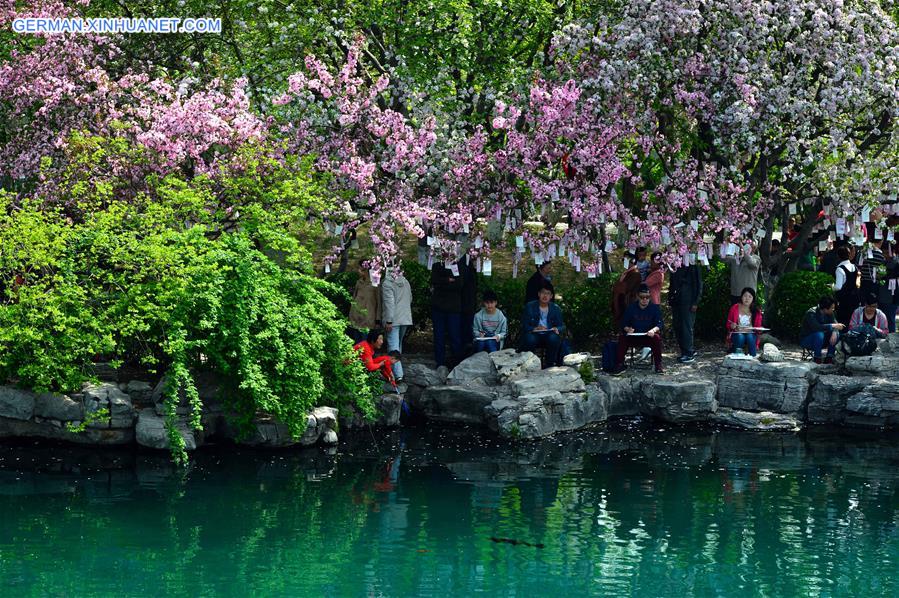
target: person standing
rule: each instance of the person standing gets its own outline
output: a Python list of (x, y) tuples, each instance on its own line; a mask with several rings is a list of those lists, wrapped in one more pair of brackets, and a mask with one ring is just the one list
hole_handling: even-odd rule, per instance
[[(396, 351), (402, 354), (403, 348), (403, 339), (413, 324), (412, 313), (412, 296), (411, 285), (398, 268), (390, 269), (382, 284), (382, 318), (388, 352)], [(403, 370), (401, 362), (397, 362), (394, 366), (394, 374), (398, 382), (403, 379)]]
[(551, 282), (551, 273), (552, 265), (551, 261), (545, 261), (536, 267), (536, 271), (528, 280), (526, 286), (525, 305), (538, 299), (538, 292), (544, 285)]
[(681, 266), (671, 274), (669, 286), (669, 304), (672, 310), (674, 332), (678, 342), (681, 354), (679, 361), (683, 363), (689, 363), (695, 361), (694, 339), (693, 333), (696, 315), (703, 288), (702, 275), (698, 266), (692, 264), (688, 266)]
[(446, 365), (446, 349), (445, 344), (448, 336), (450, 343), (453, 359), (458, 361), (462, 357), (462, 345), (460, 333), (460, 326), (462, 306), (462, 288), (463, 282), (457, 264), (453, 264), (451, 268), (446, 268), (443, 263), (433, 265), (431, 276), (432, 295), (431, 300), (431, 311), (434, 335), (434, 356), (437, 367)]
[(837, 320), (847, 326), (855, 308), (859, 305), (858, 292), (859, 273), (857, 268), (851, 260), (851, 251), (849, 246), (840, 246), (837, 251), (840, 261), (835, 272), (835, 280), (833, 287), (837, 304)]
[(652, 302), (657, 305), (661, 305), (661, 293), (664, 282), (664, 277), (665, 271), (661, 259), (662, 253), (656, 252), (651, 255), (649, 272), (645, 280), (645, 283), (649, 289)]
[(746, 288), (750, 288), (757, 293), (758, 277), (761, 260), (760, 256), (748, 253), (739, 259), (735, 256), (727, 256), (724, 261), (730, 265), (730, 292), (732, 305), (740, 302), (742, 290)]
[(522, 350), (529, 351), (542, 346), (546, 350), (544, 367), (550, 367), (557, 364), (561, 342), (561, 336), (565, 328), (561, 309), (552, 301), (554, 292), (551, 284), (547, 282), (538, 290), (538, 300), (530, 302), (526, 305), (522, 317)]
[(897, 243), (890, 244), (889, 256), (886, 263), (886, 276), (881, 285), (881, 290), (879, 300), (880, 308), (884, 313), (888, 321), (889, 332), (896, 332), (896, 321), (897, 306), (899, 306), (899, 254), (897, 254)]
[(372, 286), (368, 270), (362, 265), (364, 261), (360, 260), (357, 265), (358, 278), (353, 291), (353, 303), (350, 309), (349, 316), (350, 323), (358, 330), (371, 330), (380, 324), (381, 318), (381, 293), (379, 289)]
[(460, 275), (462, 279), (460, 334), (463, 346), (467, 346), (472, 344), (473, 340), (472, 332), (475, 313), (480, 309), (478, 302), (478, 283), (476, 270), (473, 264), (468, 262), (463, 258), (459, 262)]
[(880, 282), (878, 276), (878, 267), (885, 265), (885, 258), (881, 249), (883, 240), (873, 240), (868, 255), (863, 258), (859, 257), (858, 263), (861, 280), (858, 297), (860, 301), (871, 293), (878, 294)]

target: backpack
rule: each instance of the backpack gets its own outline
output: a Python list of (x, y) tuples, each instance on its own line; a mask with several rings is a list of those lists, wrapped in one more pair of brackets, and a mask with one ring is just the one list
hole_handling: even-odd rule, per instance
[(603, 345), (602, 352), (602, 360), (601, 367), (603, 371), (610, 373), (614, 371), (616, 367), (618, 345), (617, 341), (608, 341)]
[(840, 343), (842, 351), (848, 356), (867, 356), (872, 354), (877, 348), (877, 334), (869, 324), (865, 324), (849, 331), (841, 336)]

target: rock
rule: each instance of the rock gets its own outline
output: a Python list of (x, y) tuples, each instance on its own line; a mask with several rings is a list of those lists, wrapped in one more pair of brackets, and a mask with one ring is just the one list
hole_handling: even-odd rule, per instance
[(694, 380), (680, 381), (665, 378), (645, 380), (642, 384), (642, 393), (641, 410), (644, 414), (674, 423), (693, 421), (704, 421), (717, 410), (716, 387), (712, 381), (702, 380)]
[(486, 424), (484, 408), (499, 397), (499, 393), (490, 387), (480, 386), (440, 386), (424, 389), (418, 403), (427, 417), (436, 421), (481, 424)]
[(853, 377), (834, 375), (821, 375), (811, 389), (810, 398), (807, 409), (807, 419), (809, 423), (821, 424), (826, 423), (839, 423), (845, 420), (846, 413), (846, 405), (849, 397), (860, 392), (871, 383), (871, 378), (863, 377)]
[(782, 342), (774, 336), (769, 333), (762, 333), (759, 338), (763, 347), (766, 344), (772, 344), (778, 347), (784, 346)]
[(447, 384), (453, 386), (474, 384), (492, 386), (499, 383), (498, 373), (489, 354), (485, 352), (478, 352), (463, 361), (452, 370), (447, 378)]
[(759, 359), (764, 362), (774, 363), (775, 362), (781, 362), (785, 361), (784, 355), (778, 347), (771, 343), (765, 343), (762, 348), (762, 351)]
[(899, 382), (883, 380), (877, 380), (862, 391), (848, 398), (846, 404), (847, 414), (845, 420), (846, 424), (872, 427), (882, 427), (899, 425)]
[(312, 412), (313, 417), (315, 418), (318, 425), (328, 429), (333, 429), (337, 427), (338, 410), (331, 407), (317, 407)]
[(639, 381), (631, 377), (622, 377), (600, 376), (596, 383), (608, 397), (608, 416), (632, 416), (640, 413), (640, 403), (642, 395)]
[(711, 415), (710, 420), (723, 425), (745, 429), (767, 431), (771, 430), (786, 431), (798, 431), (802, 424), (800, 420), (793, 416), (766, 411), (758, 412), (752, 412), (732, 409), (727, 407), (720, 407), (717, 412)]
[[(138, 444), (149, 448), (160, 449), (170, 449), (168, 432), (165, 425), (165, 418), (158, 415), (151, 409), (144, 409), (139, 412), (135, 429), (135, 437)], [(189, 429), (185, 421), (179, 420), (175, 427), (184, 441), (186, 450), (191, 451), (196, 449), (197, 445), (193, 432)]]
[(808, 397), (809, 388), (817, 376), (815, 364), (791, 361), (772, 363), (765, 363), (752, 360), (733, 359), (729, 354), (723, 361), (717, 377), (717, 399), (720, 406), (749, 411), (772, 411), (778, 413), (798, 414), (804, 407)]
[(890, 355), (880, 354), (876, 353), (869, 356), (861, 357), (847, 357), (844, 367), (854, 375), (871, 376), (885, 378), (889, 379), (899, 377), (899, 355)]
[(530, 374), (525, 378), (521, 378), (511, 382), (513, 396), (531, 395), (550, 391), (567, 392), (582, 392), (586, 389), (583, 380), (575, 369), (563, 366), (544, 369)]
[(22, 420), (0, 417), (0, 437), (19, 438), (43, 438), (89, 445), (120, 445), (129, 444), (134, 441), (134, 429), (87, 429), (79, 433), (72, 433), (60, 422), (56, 420), (37, 421), (33, 420)]
[(414, 363), (407, 366), (404, 365), (404, 376), (403, 381), (409, 384), (424, 388), (431, 386), (443, 385), (446, 380), (446, 374), (441, 376), (439, 371), (418, 363)]
[(120, 390), (116, 384), (108, 382), (97, 384), (87, 384), (82, 390), (85, 418), (91, 414), (105, 408), (109, 410), (109, 417), (92, 422), (89, 427), (100, 428), (124, 428), (131, 427), (134, 422), (135, 414), (130, 397)]
[(378, 411), (379, 415), (376, 421), (376, 425), (386, 427), (394, 427), (399, 425), (402, 411), (403, 396), (395, 394), (385, 394), (380, 397), (378, 401)]
[(125, 386), (124, 391), (130, 396), (133, 404), (143, 404), (149, 402), (153, 391), (153, 387), (149, 382), (137, 380), (129, 380)]
[(590, 385), (584, 393), (561, 393), (557, 391), (546, 391), (533, 394), (520, 396), (514, 399), (498, 399), (485, 408), (485, 413), (489, 427), (504, 436), (515, 438), (535, 438), (547, 436), (558, 432), (579, 429), (591, 424), (605, 421), (608, 411), (608, 397), (597, 385)]
[(506, 349), (489, 354), (497, 372), (497, 376), (501, 384), (526, 376), (530, 373), (540, 371), (542, 366), (539, 358), (533, 352), (518, 352), (514, 349)]
[(591, 359), (590, 353), (571, 353), (573, 354), (566, 355), (563, 359), (563, 365), (565, 366), (577, 368), (582, 364)]
[(338, 443), (338, 436), (336, 432), (332, 429), (327, 429), (322, 436), (322, 442), (327, 445), (334, 445)]
[(83, 420), (83, 409), (82, 404), (73, 400), (67, 396), (50, 393), (43, 393), (35, 396), (34, 409), (34, 416), (66, 422)]
[(899, 333), (891, 333), (887, 335), (886, 342), (889, 350), (884, 350), (884, 353), (899, 354)]
[(35, 396), (33, 392), (10, 386), (0, 386), (0, 417), (5, 417), (13, 419), (26, 420), (33, 418), (35, 407)]

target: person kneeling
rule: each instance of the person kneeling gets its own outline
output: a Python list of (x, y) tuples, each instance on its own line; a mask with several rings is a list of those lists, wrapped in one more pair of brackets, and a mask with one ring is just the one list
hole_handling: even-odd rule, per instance
[(876, 333), (878, 338), (884, 339), (889, 332), (888, 321), (885, 313), (878, 308), (878, 297), (875, 293), (870, 293), (866, 296), (865, 305), (857, 308), (852, 314), (849, 326), (849, 330), (858, 329), (865, 325), (869, 325)]
[(507, 321), (503, 312), (497, 309), (498, 298), (495, 292), (488, 290), (484, 292), (482, 301), (483, 307), (474, 317), (473, 324), (474, 352), (484, 351), (490, 353), (500, 350), (507, 332)]
[(399, 353), (395, 351), (391, 355), (375, 356), (375, 352), (381, 349), (384, 343), (384, 336), (382, 331), (378, 329), (374, 329), (369, 332), (366, 339), (358, 343), (353, 347), (358, 353), (360, 358), (368, 371), (379, 371), (387, 382), (395, 384), (393, 369), (393, 364), (399, 361)]
[(544, 367), (550, 367), (557, 364), (561, 342), (561, 335), (565, 328), (561, 310), (552, 300), (554, 293), (552, 285), (545, 281), (540, 287), (537, 300), (526, 304), (522, 317), (522, 350), (531, 351), (541, 346), (546, 350)]
[(756, 357), (759, 341), (758, 329), (762, 326), (763, 315), (756, 303), (755, 291), (748, 287), (742, 290), (739, 302), (732, 305), (727, 318), (728, 342), (731, 352), (740, 353), (745, 350), (751, 356)]
[(813, 307), (808, 310), (803, 318), (800, 336), (800, 346), (813, 352), (815, 363), (822, 363), (821, 353), (824, 346), (827, 345), (827, 355), (823, 363), (833, 363), (833, 359), (841, 331), (844, 329), (844, 325), (837, 322), (834, 314), (835, 310), (835, 300), (831, 297), (822, 297), (817, 307)]
[(650, 292), (647, 286), (644, 284), (639, 287), (637, 300), (628, 306), (622, 318), (622, 331), (619, 336), (616, 360), (616, 368), (613, 374), (619, 374), (625, 370), (624, 361), (626, 353), (631, 347), (650, 347), (652, 354), (656, 373), (663, 373), (662, 362), (662, 343), (661, 334), (663, 325), (660, 307), (652, 302)]

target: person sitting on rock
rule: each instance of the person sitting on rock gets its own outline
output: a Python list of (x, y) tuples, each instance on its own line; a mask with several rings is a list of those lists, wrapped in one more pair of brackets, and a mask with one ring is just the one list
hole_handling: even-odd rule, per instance
[(762, 323), (762, 313), (756, 302), (756, 292), (751, 288), (747, 287), (742, 290), (740, 302), (732, 305), (729, 311), (727, 319), (727, 337), (726, 341), (731, 352), (740, 352), (747, 349), (749, 356), (756, 356), (760, 341), (758, 332), (750, 329), (761, 327)]
[(474, 317), (472, 330), (474, 341), (474, 352), (485, 351), (490, 354), (502, 348), (503, 341), (507, 333), (507, 321), (503, 312), (497, 309), (498, 298), (495, 292), (487, 289), (483, 294), (482, 301), (483, 307)]
[(872, 292), (867, 294), (864, 306), (858, 307), (852, 314), (849, 326), (849, 330), (857, 329), (865, 325), (869, 325), (876, 331), (878, 338), (886, 338), (889, 331), (887, 316), (878, 307), (878, 299), (876, 294)]
[(624, 361), (627, 350), (633, 347), (651, 347), (652, 354), (656, 373), (663, 374), (662, 361), (662, 343), (661, 334), (663, 327), (661, 310), (659, 305), (651, 303), (651, 295), (647, 285), (643, 284), (638, 289), (637, 301), (630, 304), (622, 317), (621, 330), (618, 340), (615, 374), (621, 374), (625, 369)]
[(554, 291), (552, 285), (548, 282), (544, 282), (538, 291), (538, 299), (526, 304), (522, 317), (522, 350), (532, 351), (540, 346), (546, 349), (544, 368), (557, 365), (561, 343), (561, 335), (565, 328), (561, 310), (553, 301)]
[(373, 329), (368, 334), (366, 339), (358, 343), (353, 347), (358, 353), (363, 363), (368, 371), (380, 371), (383, 377), (389, 382), (394, 383), (393, 365), (398, 359), (389, 355), (375, 356), (375, 353), (381, 349), (384, 344), (384, 337), (383, 332), (379, 329)]
[(802, 322), (800, 337), (800, 345), (804, 348), (812, 351), (815, 363), (822, 363), (821, 352), (825, 345), (827, 346), (827, 355), (823, 362), (828, 364), (833, 363), (833, 359), (841, 331), (846, 327), (842, 323), (837, 322), (834, 314), (835, 310), (835, 301), (833, 297), (826, 296), (821, 298), (817, 307), (810, 308), (806, 313)]

